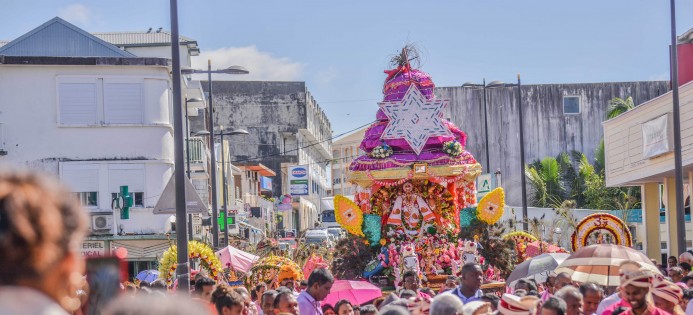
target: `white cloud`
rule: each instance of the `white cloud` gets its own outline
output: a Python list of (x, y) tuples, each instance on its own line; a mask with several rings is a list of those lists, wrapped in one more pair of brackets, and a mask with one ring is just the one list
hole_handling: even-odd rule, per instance
[[(246, 75), (215, 75), (214, 79), (221, 80), (250, 80), (273, 81), (288, 81), (297, 80), (302, 76), (305, 65), (301, 63), (293, 61), (288, 58), (276, 57), (267, 52), (259, 51), (255, 45), (244, 47), (226, 47), (208, 51), (202, 50), (199, 56), (193, 57), (192, 66), (195, 69), (206, 69), (208, 58), (212, 63), (212, 69), (220, 69), (235, 65), (239, 65), (244, 67), (251, 73)], [(195, 75), (194, 79), (207, 80), (207, 75)]]
[(58, 16), (67, 21), (74, 24), (81, 26), (86, 26), (90, 24), (93, 15), (90, 9), (84, 5), (80, 4), (71, 4), (64, 8), (59, 11)]

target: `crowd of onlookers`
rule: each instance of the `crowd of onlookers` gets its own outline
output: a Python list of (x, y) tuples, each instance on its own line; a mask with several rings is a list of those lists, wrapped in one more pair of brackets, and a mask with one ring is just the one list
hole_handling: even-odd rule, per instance
[[(487, 314), (520, 315), (619, 315), (642, 315), (693, 314), (691, 305), (693, 277), (688, 274), (691, 266), (677, 261), (674, 256), (669, 259), (667, 268), (661, 267), (664, 277), (632, 261), (626, 261), (610, 276), (618, 278), (619, 287), (605, 288), (590, 282), (576, 284), (567, 273), (550, 274), (545, 282), (539, 284), (530, 279), (522, 279), (510, 284), (502, 296), (481, 292), (483, 273), (479, 264), (469, 263), (462, 266), (460, 278), (449, 276), (440, 292), (421, 287), (419, 275), (414, 272), (404, 272), (402, 279), (402, 289), (358, 306), (345, 298), (332, 305), (323, 302), (330, 292), (335, 279), (328, 270), (317, 268), (305, 280), (297, 283), (292, 279), (283, 279), (276, 289), (260, 282), (249, 289), (220, 284), (201, 273), (193, 278), (191, 295), (170, 290), (163, 280), (123, 285), (112, 292), (96, 287), (101, 283), (94, 283), (89, 287), (84, 276), (85, 264), (78, 250), (87, 230), (86, 214), (66, 190), (53, 180), (36, 174), (0, 171), (0, 314), (29, 315), (101, 314), (112, 315), (159, 314), (280, 315), (285, 314), (304, 315), (357, 314), (416, 315), (421, 314), (444, 315), (483, 315)], [(94, 291), (103, 292), (95, 297)]]

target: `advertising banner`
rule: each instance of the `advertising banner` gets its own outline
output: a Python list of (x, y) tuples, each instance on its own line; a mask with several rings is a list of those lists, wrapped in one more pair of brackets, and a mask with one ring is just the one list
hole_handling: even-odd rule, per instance
[(288, 173), (289, 191), (292, 196), (304, 196), (309, 195), (309, 167), (306, 165), (301, 165), (297, 166), (290, 166), (288, 169)]

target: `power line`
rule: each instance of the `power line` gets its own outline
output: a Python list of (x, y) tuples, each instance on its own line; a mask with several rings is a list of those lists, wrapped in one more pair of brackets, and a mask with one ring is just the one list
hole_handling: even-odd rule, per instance
[(327, 139), (321, 140), (303, 147), (298, 148), (285, 151), (281, 153), (272, 154), (261, 156), (254, 157), (238, 160), (229, 161), (232, 163), (235, 163), (248, 161), (267, 158), (267, 157), (280, 156), (290, 152), (296, 151), (314, 146), (319, 144), (342, 136), (374, 123), (378, 121), (376, 120), (360, 126), (353, 129), (331, 137)]

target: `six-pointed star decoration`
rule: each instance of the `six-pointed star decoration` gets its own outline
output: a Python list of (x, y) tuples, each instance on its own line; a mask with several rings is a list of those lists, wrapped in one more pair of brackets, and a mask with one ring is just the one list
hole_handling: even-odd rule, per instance
[(388, 125), (383, 132), (381, 139), (404, 139), (418, 156), (430, 137), (443, 136), (453, 136), (444, 123), (443, 116), (448, 105), (448, 100), (428, 100), (421, 93), (417, 87), (411, 84), (402, 101), (378, 103), (381, 109), (389, 119)]

